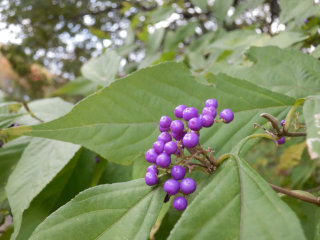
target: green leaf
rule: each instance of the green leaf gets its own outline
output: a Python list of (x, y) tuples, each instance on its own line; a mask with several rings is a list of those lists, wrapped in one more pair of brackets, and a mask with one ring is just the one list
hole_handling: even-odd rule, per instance
[(302, 98), (311, 95), (315, 95), (320, 92), (319, 86), (320, 84), (320, 72), (315, 69), (320, 69), (320, 62), (316, 59), (301, 52), (293, 50), (282, 50), (276, 47), (251, 47), (247, 54), (248, 59), (253, 62), (251, 66), (234, 66), (230, 65), (219, 68), (219, 65), (213, 65), (211, 71), (215, 73), (222, 72), (232, 76), (252, 82), (276, 92), (281, 93), (296, 98)]
[[(105, 164), (105, 168), (102, 174), (100, 179), (99, 184), (114, 183), (120, 182), (124, 182), (132, 180), (132, 165), (126, 166), (121, 165), (107, 161), (107, 162), (103, 163)], [(145, 173), (146, 170), (147, 169), (143, 169)], [(145, 176), (143, 175), (144, 176), (140, 176), (140, 178)]]
[(282, 198), (292, 209), (296, 213), (300, 220), (302, 226), (304, 230), (306, 236), (308, 240), (316, 240), (320, 239), (320, 208), (315, 206), (315, 205), (292, 198), (287, 196), (283, 196)]
[(80, 146), (68, 143), (52, 140), (38, 138), (34, 138), (25, 149), (16, 167), (10, 176), (6, 188), (8, 198), (12, 211), (14, 219), (14, 236), (16, 237), (19, 232), (23, 213), (29, 207), (31, 202), (67, 164), (77, 151), (79, 150)]
[(45, 239), (49, 240), (58, 239), (78, 240), (103, 239), (110, 239), (114, 240), (121, 239), (139, 240), (148, 239), (151, 228), (155, 222), (161, 208), (164, 196), (164, 191), (160, 188), (154, 189), (145, 185), (144, 179), (141, 179), (129, 182), (98, 186), (87, 190), (81, 193), (67, 204), (59, 209), (51, 215), (41, 224), (37, 228), (29, 240)]
[(198, 7), (203, 11), (205, 11), (207, 7), (208, 4), (206, 3), (209, 1), (205, 0), (191, 0), (191, 1), (193, 5)]
[(280, 19), (280, 23), (286, 23), (293, 19), (295, 19), (297, 23), (301, 25), (305, 19), (317, 13), (320, 9), (320, 8), (319, 4), (315, 4), (313, 0), (306, 0), (302, 1), (298, 0), (280, 0), (280, 6), (281, 10), (279, 18)]
[(173, 13), (176, 11), (170, 6), (165, 6), (163, 7), (158, 9), (151, 14), (151, 20), (150, 18), (151, 23), (155, 24), (156, 23), (166, 19), (167, 18)]
[(164, 47), (163, 52), (165, 52), (176, 51), (179, 43), (185, 41), (185, 39), (195, 34), (195, 29), (198, 24), (197, 22), (190, 22), (187, 24), (182, 26), (176, 27), (178, 28), (174, 31), (167, 31), (164, 41)]
[(4, 188), (7, 182), (7, 180), (9, 176), (14, 169), (16, 164), (19, 160), (25, 148), (28, 144), (31, 138), (29, 137), (20, 137), (18, 138), (13, 140), (6, 144), (5, 143), (1, 149), (0, 147), (0, 202), (1, 202), (5, 199), (5, 195)]
[(115, 76), (118, 71), (118, 70), (120, 63), (121, 58), (114, 50), (110, 50), (100, 55), (101, 56), (91, 58), (89, 61), (82, 66), (81, 71), (84, 77), (98, 84), (103, 86), (107, 86), (115, 80)]
[(104, 157), (110, 161), (122, 164), (129, 164), (137, 158), (143, 158), (144, 154), (159, 133), (158, 122), (162, 115), (167, 115), (173, 118), (173, 110), (178, 104), (183, 104), (201, 109), (206, 99), (213, 97), (217, 99), (220, 105), (219, 109), (230, 108), (235, 112), (235, 120), (229, 124), (217, 124), (211, 128), (203, 129), (200, 140), (201, 144), (208, 145), (215, 149), (217, 155), (230, 151), (235, 144), (245, 136), (251, 134), (257, 130), (252, 127), (254, 122), (264, 125), (266, 121), (258, 115), (265, 111), (282, 119), (294, 102), (294, 99), (266, 90), (248, 82), (232, 78), (225, 75), (211, 76), (208, 81), (210, 86), (202, 85), (194, 80), (184, 65), (180, 63), (169, 62), (138, 71), (121, 80), (117, 81), (110, 86), (99, 91), (77, 104), (69, 114), (57, 120), (48, 123), (30, 127), (21, 127), (5, 130), (4, 134), (22, 134), (55, 139), (80, 144)]
[(306, 123), (307, 129), (307, 145), (309, 154), (311, 159), (319, 159), (320, 157), (320, 96), (313, 96), (315, 97), (310, 97), (306, 100), (303, 108), (303, 112)]
[(232, 0), (215, 0), (213, 5), (212, 8), (213, 15), (217, 20), (220, 24), (222, 23), (226, 16), (229, 9), (232, 5), (234, 1)]
[[(43, 121), (46, 122), (53, 120), (67, 113), (72, 109), (73, 105), (70, 103), (65, 101), (60, 98), (56, 97), (57, 98), (38, 99), (27, 104), (32, 113), (37, 117)], [(18, 113), (21, 114), (25, 114), (25, 115), (17, 119), (15, 122), (21, 125), (31, 125), (38, 124), (41, 122), (28, 114), (25, 108), (21, 108)]]
[(211, 182), (198, 194), (185, 211), (171, 233), (169, 239), (179, 240), (180, 239), (212, 239), (213, 236), (218, 239), (233, 239), (258, 240), (262, 239), (301, 240), (305, 239), (303, 232), (298, 219), (290, 209), (277, 195), (260, 176), (243, 160), (233, 156), (219, 167), (218, 171), (211, 176)]
[(83, 77), (79, 77), (71, 81), (70, 81), (66, 84), (52, 93), (53, 96), (62, 95), (76, 96), (79, 95), (86, 96), (92, 93), (97, 90), (98, 84), (95, 83)]

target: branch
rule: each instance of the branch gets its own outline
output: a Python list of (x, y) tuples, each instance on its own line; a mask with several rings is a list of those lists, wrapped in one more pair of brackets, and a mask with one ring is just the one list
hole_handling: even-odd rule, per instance
[(320, 207), (320, 197), (313, 196), (313, 197), (300, 194), (297, 192), (292, 191), (269, 183), (269, 184), (275, 191), (292, 197), (306, 202), (312, 203)]
[(44, 121), (37, 117), (31, 110), (28, 106), (26, 102), (22, 102), (22, 104), (23, 106), (30, 115), (30, 116), (39, 121), (43, 123)]

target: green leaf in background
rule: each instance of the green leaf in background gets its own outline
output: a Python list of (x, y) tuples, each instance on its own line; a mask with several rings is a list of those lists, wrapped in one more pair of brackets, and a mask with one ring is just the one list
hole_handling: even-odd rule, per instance
[(315, 4), (314, 0), (281, 0), (279, 1), (281, 10), (279, 18), (281, 24), (282, 23), (286, 23), (293, 19), (300, 25), (302, 24), (304, 20), (311, 16), (315, 14), (320, 11), (320, 6), (319, 4)]
[(79, 77), (71, 81), (70, 81), (66, 84), (52, 93), (53, 96), (62, 95), (74, 96), (79, 95), (86, 96), (92, 93), (97, 90), (98, 86), (99, 85), (83, 77)]
[(225, 162), (211, 178), (211, 182), (200, 192), (184, 212), (172, 231), (169, 238), (170, 240), (189, 239), (197, 239), (208, 240), (213, 238), (220, 239), (273, 240), (301, 240), (305, 239), (303, 232), (298, 219), (290, 209), (277, 195), (260, 176), (243, 160), (237, 157), (233, 157)]
[(200, 110), (204, 105), (205, 100), (209, 98), (216, 98), (219, 103), (219, 110), (228, 107), (234, 111), (236, 120), (229, 124), (218, 124), (202, 131), (200, 140), (201, 144), (212, 147), (216, 152), (217, 156), (230, 151), (243, 137), (251, 134), (258, 130), (253, 128), (253, 123), (265, 124), (267, 122), (258, 115), (265, 111), (279, 118), (283, 118), (294, 103), (294, 99), (266, 90), (248, 82), (232, 78), (225, 75), (210, 76), (208, 81), (211, 86), (202, 85), (194, 80), (185, 66), (180, 63), (169, 62), (138, 71), (131, 75), (114, 83), (110, 86), (90, 96), (76, 105), (70, 113), (63, 117), (46, 124), (8, 129), (4, 132), (8, 134), (21, 134), (55, 139), (79, 144), (97, 153), (112, 162), (123, 164), (129, 164), (139, 158), (143, 158), (145, 151), (152, 146), (153, 141), (159, 133), (158, 122), (162, 115), (167, 115), (173, 118), (173, 109), (180, 104), (196, 107)]
[(113, 50), (109, 50), (111, 51), (107, 51), (99, 56), (91, 58), (89, 61), (82, 66), (81, 71), (82, 74), (85, 78), (90, 80), (102, 86), (107, 86), (112, 83), (115, 79), (115, 76), (118, 71), (120, 64), (121, 57)]
[(296, 214), (299, 218), (302, 226), (304, 230), (307, 240), (316, 240), (320, 239), (320, 208), (310, 203), (305, 202), (286, 196), (281, 197)]
[(191, 1), (193, 5), (198, 7), (203, 11), (205, 11), (206, 10), (208, 5), (208, 1), (206, 0), (191, 0)]
[(4, 191), (4, 188), (7, 182), (7, 180), (12, 171), (13, 171), (16, 164), (19, 160), (25, 148), (29, 143), (31, 139), (30, 137), (20, 137), (18, 138), (13, 140), (6, 144), (5, 143), (1, 149), (0, 147), (0, 203), (5, 199), (6, 195)]
[(310, 97), (305, 101), (303, 109), (303, 114), (306, 122), (307, 132), (307, 141), (306, 139), (309, 154), (311, 159), (319, 159), (320, 157), (320, 97), (318, 96), (313, 96), (315, 97)]
[(44, 222), (40, 224), (32, 235), (30, 240), (44, 239), (51, 240), (61, 239), (76, 240), (85, 240), (110, 239), (115, 240), (122, 239), (139, 240), (148, 239), (150, 231), (158, 216), (164, 197), (164, 192), (161, 187), (154, 189), (146, 185), (143, 179), (133, 181), (124, 183), (119, 183), (108, 185), (103, 185), (86, 190), (48, 217)]
[(232, 0), (215, 0), (213, 5), (212, 8), (213, 15), (217, 20), (221, 25), (224, 20), (230, 7), (231, 7), (234, 1)]
[(226, 65), (222, 66), (216, 65), (212, 65), (211, 71), (215, 73), (222, 72), (235, 77), (249, 81), (261, 86), (269, 89), (275, 92), (281, 93), (296, 98), (300, 98), (320, 93), (319, 84), (320, 86), (320, 72), (316, 70), (320, 68), (320, 64), (318, 60), (312, 57), (295, 50), (282, 50), (276, 47), (252, 47), (247, 53), (247, 57), (252, 62), (252, 66), (238, 66)]
[(173, 13), (175, 12), (175, 9), (173, 7), (169, 6), (165, 6), (163, 7), (158, 9), (151, 14), (151, 16), (150, 20), (152, 24), (154, 24), (161, 21), (166, 19), (167, 18)]
[[(57, 98), (49, 98), (37, 100), (33, 101), (29, 103), (28, 104), (29, 109), (35, 114), (35, 116), (45, 122), (53, 120), (67, 113), (72, 109), (73, 105), (73, 104), (70, 103), (65, 101), (60, 98), (56, 97)], [(21, 125), (31, 125), (38, 124), (41, 122), (40, 121), (30, 116), (27, 112), (25, 108), (21, 108), (19, 111), (20, 114), (24, 114), (25, 115), (19, 118), (15, 121), (15, 122)]]
[(31, 202), (67, 164), (77, 151), (79, 150), (80, 146), (68, 143), (52, 140), (38, 138), (34, 138), (25, 149), (16, 167), (10, 176), (6, 187), (6, 191), (14, 219), (14, 225), (15, 227), (13, 240), (19, 232), (23, 213), (29, 207)]
[(185, 41), (185, 39), (195, 34), (195, 29), (198, 24), (198, 22), (189, 22), (188, 24), (179, 26), (175, 31), (167, 31), (164, 41), (163, 53), (164, 52), (176, 51), (178, 48), (178, 44), (181, 42)]

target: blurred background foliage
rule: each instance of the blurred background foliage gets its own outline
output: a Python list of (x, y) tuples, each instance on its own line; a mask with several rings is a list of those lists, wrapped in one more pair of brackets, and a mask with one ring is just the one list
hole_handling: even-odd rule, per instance
[[(72, 99), (78, 99), (101, 86), (140, 68), (169, 60), (185, 61), (193, 71), (198, 73), (209, 68), (215, 62), (234, 64), (244, 63), (243, 53), (251, 46), (275, 45), (281, 48), (292, 47), (319, 56), (320, 50), (317, 46), (319, 42), (319, 2), (312, 0), (214, 0), (170, 1), (166, 0), (148, 1), (128, 1), (72, 0), (68, 1), (50, 0), (41, 1), (1, 0), (0, 5), (0, 26), (2, 36), (7, 34), (8, 40), (1, 44), (1, 87), (9, 99), (27, 100), (54, 95), (73, 95)], [(97, 57), (108, 63), (114, 64), (109, 69), (118, 68), (117, 72), (110, 72), (103, 67), (95, 66), (99, 61), (94, 58), (82, 67), (92, 57)], [(62, 89), (57, 88), (74, 79)], [(93, 66), (98, 68), (92, 71)]]

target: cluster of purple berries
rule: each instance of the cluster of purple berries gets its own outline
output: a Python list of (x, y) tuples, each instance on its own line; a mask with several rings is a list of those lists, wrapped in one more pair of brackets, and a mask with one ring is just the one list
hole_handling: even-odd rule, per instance
[[(208, 99), (200, 115), (196, 108), (183, 105), (177, 106), (174, 110), (174, 115), (179, 119), (172, 121), (170, 117), (166, 116), (161, 116), (159, 123), (159, 129), (161, 133), (158, 137), (157, 141), (153, 143), (153, 147), (145, 153), (145, 159), (152, 164), (147, 168), (147, 172), (145, 176), (145, 183), (150, 186), (158, 184), (158, 177), (159, 169), (171, 174), (172, 179), (167, 180), (164, 184), (164, 189), (169, 197), (181, 192), (183, 196), (178, 196), (174, 199), (173, 204), (174, 208), (181, 211), (187, 207), (187, 201), (185, 195), (193, 193), (196, 189), (197, 184), (192, 178), (185, 178), (186, 170), (186, 163), (184, 161), (174, 164), (171, 168), (171, 157), (173, 154), (177, 158), (184, 156), (184, 150), (185, 148), (189, 150), (195, 148), (199, 145), (199, 132), (202, 127), (208, 128), (214, 124), (217, 113), (218, 104), (216, 99)], [(232, 121), (234, 117), (233, 112), (229, 109), (224, 109), (219, 114), (221, 121), (228, 123)]]

